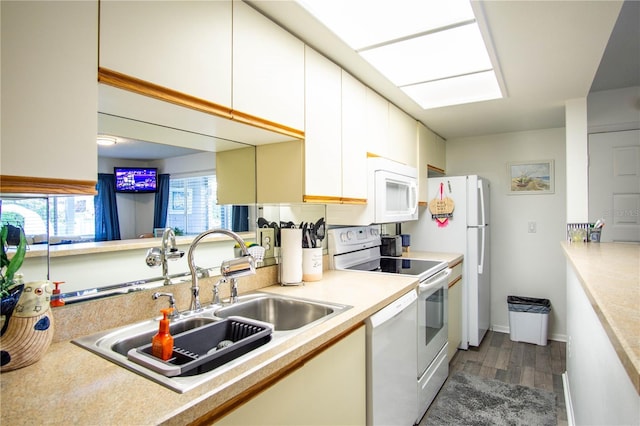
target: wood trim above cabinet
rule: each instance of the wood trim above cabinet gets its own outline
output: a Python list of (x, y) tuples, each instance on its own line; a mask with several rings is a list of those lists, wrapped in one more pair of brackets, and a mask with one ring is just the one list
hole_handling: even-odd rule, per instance
[(342, 204), (362, 205), (366, 205), (367, 203), (367, 199), (361, 198), (353, 198), (343, 197), (340, 199)]
[(102, 67), (98, 67), (98, 82), (156, 99), (224, 118), (232, 119), (231, 108), (222, 106), (214, 103), (143, 80), (115, 71)]
[(304, 139), (304, 131), (296, 129), (239, 111), (190, 95), (121, 73), (102, 67), (98, 67), (98, 82), (111, 86), (195, 110), (273, 132), (298, 139)]
[(342, 204), (363, 205), (367, 204), (367, 199), (342, 197), (328, 196), (303, 195), (303, 202), (310, 203), (336, 204)]
[(297, 139), (304, 139), (305, 135), (304, 131), (296, 129), (264, 119), (248, 114), (235, 110), (231, 110), (231, 119), (234, 121), (262, 129), (271, 131)]
[(341, 203), (341, 199), (340, 197), (330, 196), (323, 196), (307, 195), (303, 195), (303, 202), (310, 203), (322, 203), (337, 204)]
[(440, 174), (445, 175), (446, 173), (444, 169), (428, 164), (427, 166), (427, 170), (430, 171), (436, 172)]
[(69, 195), (96, 195), (96, 181), (49, 178), (18, 176), (6, 175), (0, 175), (0, 193), (33, 194), (47, 194), (56, 195), (60, 194)]

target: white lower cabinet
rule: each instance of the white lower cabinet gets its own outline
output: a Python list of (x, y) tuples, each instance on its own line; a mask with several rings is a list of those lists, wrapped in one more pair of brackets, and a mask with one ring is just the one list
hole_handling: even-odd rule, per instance
[(365, 327), (363, 326), (312, 359), (301, 367), (215, 423), (217, 425), (362, 425), (366, 423), (366, 367), (365, 344)]
[(448, 300), (448, 360), (450, 363), (457, 351), (462, 339), (462, 296), (463, 286), (462, 267), (463, 263), (461, 262), (452, 267), (453, 271), (449, 279)]

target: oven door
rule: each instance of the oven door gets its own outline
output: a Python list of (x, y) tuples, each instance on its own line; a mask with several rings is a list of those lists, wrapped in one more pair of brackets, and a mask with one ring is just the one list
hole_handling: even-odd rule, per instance
[(448, 279), (451, 274), (451, 269), (447, 268), (419, 284), (418, 289), (418, 322), (417, 327), (418, 349), (418, 355), (417, 376), (420, 378), (448, 340)]

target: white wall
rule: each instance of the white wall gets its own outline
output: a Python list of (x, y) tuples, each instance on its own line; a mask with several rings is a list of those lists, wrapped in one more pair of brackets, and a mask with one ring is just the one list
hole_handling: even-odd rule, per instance
[[(447, 140), (446, 145), (447, 175), (479, 174), (491, 181), (492, 264), (492, 298), (491, 323), (496, 331), (508, 332), (508, 312), (506, 299), (508, 295), (516, 295), (550, 299), (552, 306), (549, 322), (549, 338), (565, 341), (566, 325), (565, 263), (560, 243), (565, 237), (565, 198), (565, 128), (559, 128)], [(533, 161), (551, 159), (555, 161), (555, 193), (544, 195), (508, 195), (507, 163), (514, 161)], [(536, 222), (537, 233), (528, 233), (528, 222)]]
[(640, 128), (640, 86), (629, 87), (613, 90), (594, 92), (590, 93), (587, 98), (588, 120), (588, 128), (590, 133), (636, 129)]
[(566, 180), (567, 196), (566, 203), (567, 207), (566, 216), (567, 223), (581, 223), (588, 222), (588, 150), (587, 143), (588, 139), (587, 132), (587, 103), (586, 98), (578, 98), (566, 101), (565, 115), (566, 127), (566, 155), (567, 159)]

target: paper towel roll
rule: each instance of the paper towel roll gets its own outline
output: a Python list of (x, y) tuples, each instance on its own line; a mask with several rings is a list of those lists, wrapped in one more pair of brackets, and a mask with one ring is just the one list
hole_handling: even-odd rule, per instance
[(302, 265), (302, 229), (283, 228), (281, 231), (281, 282), (283, 285), (294, 284), (301, 284), (303, 272)]

